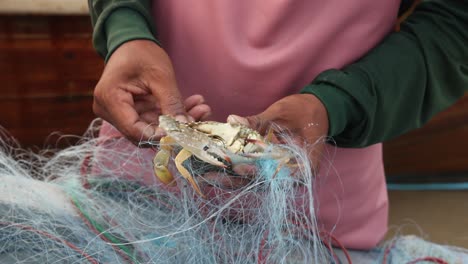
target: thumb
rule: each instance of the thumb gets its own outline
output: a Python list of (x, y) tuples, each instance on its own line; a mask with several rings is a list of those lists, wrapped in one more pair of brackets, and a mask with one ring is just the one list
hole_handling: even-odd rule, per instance
[(236, 115), (232, 115), (228, 116), (227, 121), (228, 123), (235, 124), (239, 124), (247, 126), (257, 131), (261, 134), (265, 134), (271, 126), (272, 123), (270, 118), (268, 118), (268, 115), (263, 112), (263, 113), (256, 115), (251, 116), (243, 117)]
[(250, 126), (250, 124), (247, 118), (236, 115), (229, 115), (227, 118), (227, 122), (231, 124), (240, 124), (246, 126)]

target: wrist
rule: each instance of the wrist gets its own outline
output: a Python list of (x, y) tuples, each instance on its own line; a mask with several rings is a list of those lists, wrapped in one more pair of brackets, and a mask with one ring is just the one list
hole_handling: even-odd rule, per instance
[(159, 45), (159, 43), (151, 32), (150, 28), (143, 16), (142, 16), (137, 12), (128, 8), (119, 8), (112, 12), (106, 20), (105, 23), (105, 27), (107, 42), (107, 52), (105, 60), (107, 62), (116, 49), (125, 43), (136, 40), (146, 40), (155, 43)]
[[(328, 137), (334, 137), (342, 134), (351, 127), (355, 120), (359, 118), (359, 112), (355, 105), (353, 98), (340, 89), (337, 89), (331, 85), (324, 83), (318, 84), (309, 84), (301, 90), (301, 94), (309, 94), (314, 96), (320, 103), (322, 105), (328, 119)], [(337, 142), (339, 145), (344, 142)]]

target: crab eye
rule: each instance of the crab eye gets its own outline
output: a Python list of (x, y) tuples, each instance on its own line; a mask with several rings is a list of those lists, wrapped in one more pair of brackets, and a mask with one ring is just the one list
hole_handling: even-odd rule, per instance
[(204, 146), (203, 149), (203, 151), (206, 151), (210, 148), (208, 146)]

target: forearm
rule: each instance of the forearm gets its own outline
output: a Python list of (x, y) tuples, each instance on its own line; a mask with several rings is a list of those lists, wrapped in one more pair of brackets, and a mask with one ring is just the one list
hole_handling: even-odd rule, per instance
[(340, 147), (362, 147), (389, 139), (422, 125), (434, 115), (452, 104), (468, 90), (468, 0), (440, 1), (423, 1), (403, 24), (400, 31), (391, 34), (359, 61), (341, 70), (330, 70), (319, 75), (314, 82), (301, 92), (315, 94), (325, 105), (329, 114), (330, 128), (329, 133)]
[(138, 39), (145, 39), (157, 42), (156, 37), (156, 32), (150, 12), (151, 8), (151, 0), (88, 0), (91, 19), (93, 27), (93, 44), (98, 53), (107, 60), (116, 48), (128, 41)]

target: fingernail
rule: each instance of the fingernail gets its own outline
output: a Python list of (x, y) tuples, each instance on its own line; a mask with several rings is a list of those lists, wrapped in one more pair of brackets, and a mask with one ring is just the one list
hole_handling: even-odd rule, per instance
[(211, 111), (207, 112), (200, 118), (201, 121), (205, 121), (208, 120), (212, 113), (211, 112)]
[(175, 116), (175, 120), (176, 120), (183, 123), (187, 123), (188, 121), (187, 117), (183, 115), (177, 115)]
[(247, 119), (243, 117), (241, 117), (237, 115), (229, 115), (227, 119), (227, 122), (231, 124), (241, 124), (247, 126), (249, 125), (249, 123)]

